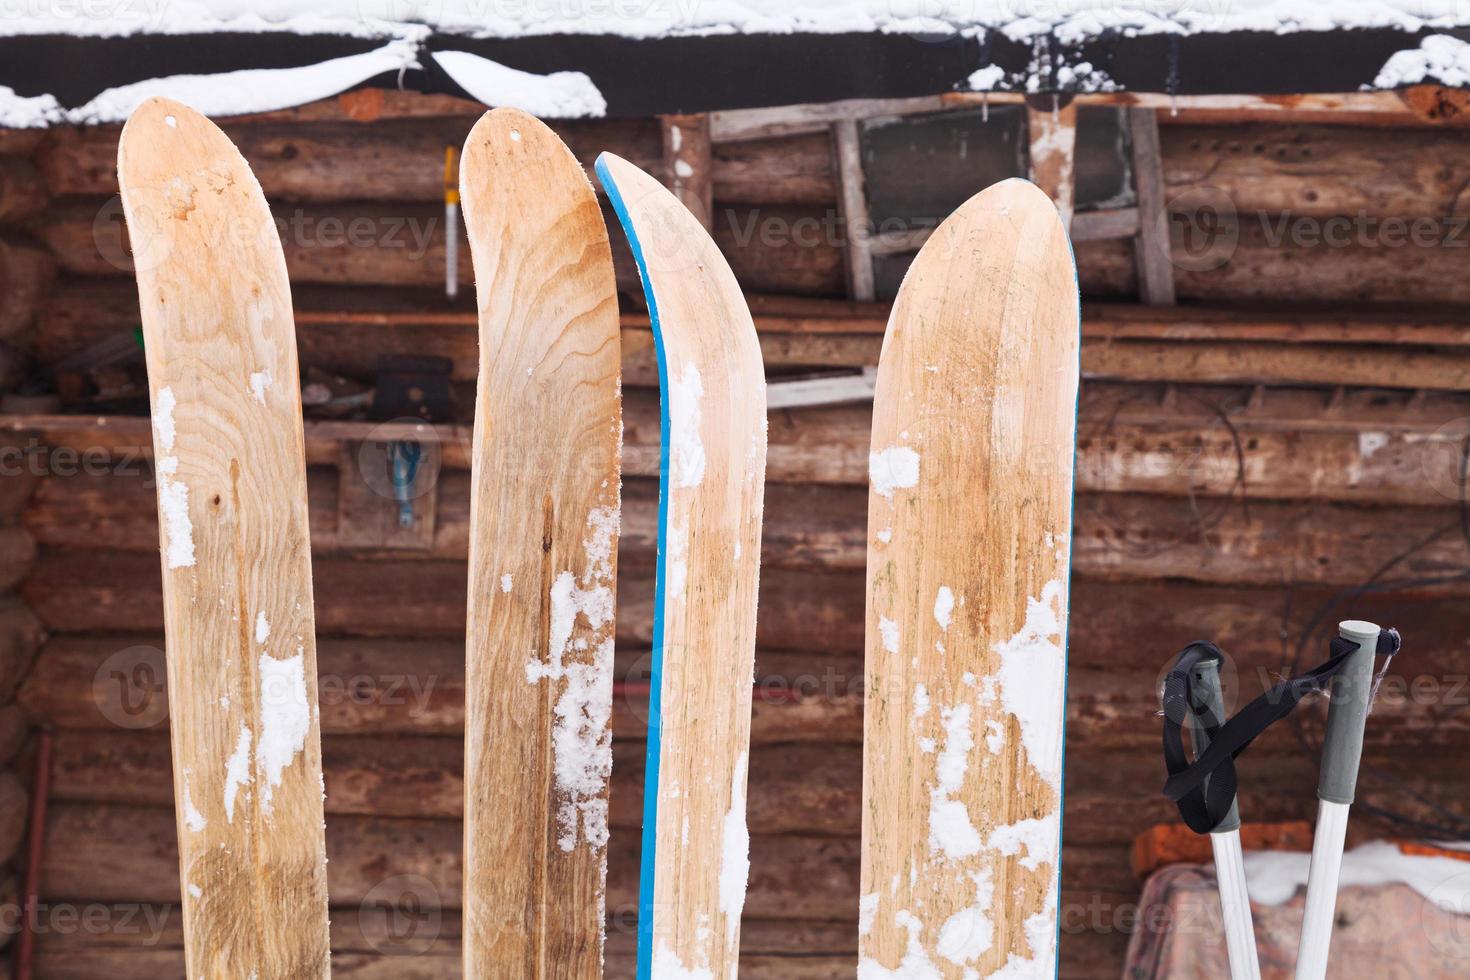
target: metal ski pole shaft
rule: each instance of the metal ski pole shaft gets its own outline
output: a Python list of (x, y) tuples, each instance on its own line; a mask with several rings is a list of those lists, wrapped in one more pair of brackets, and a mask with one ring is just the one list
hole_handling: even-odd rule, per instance
[(1333, 678), (1318, 790), (1319, 808), (1310, 865), (1306, 900), (1295, 980), (1325, 980), (1349, 809), (1354, 797), (1373, 678), (1373, 666), (1381, 628), (1364, 621), (1345, 621), (1339, 624), (1339, 636), (1358, 644), (1348, 664)]
[[(1240, 835), (1240, 819), (1237, 801), (1233, 799), (1228, 814), (1210, 834), (1216, 870), (1225, 935), (1232, 980), (1261, 980), (1252, 916), (1245, 876)], [(1192, 687), (1218, 722), (1223, 720), (1225, 716), (1218, 660), (1208, 659), (1195, 666)], [(1209, 744), (1209, 735), (1196, 714), (1196, 724), (1191, 734), (1196, 757), (1204, 753)]]

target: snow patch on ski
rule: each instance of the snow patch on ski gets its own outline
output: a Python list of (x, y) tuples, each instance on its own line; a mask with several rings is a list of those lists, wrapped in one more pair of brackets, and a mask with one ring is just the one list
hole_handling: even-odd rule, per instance
[(952, 621), (952, 616), (955, 603), (955, 597), (953, 591), (947, 586), (941, 586), (938, 590), (933, 610), (935, 619), (942, 630), (947, 632)]
[(874, 892), (861, 897), (859, 907), (859, 936), (863, 937), (869, 934), (875, 920), (880, 900), (880, 893)]
[(509, 594), (513, 586), (513, 579), (510, 573), (504, 573), (500, 578), (500, 589), (503, 594)]
[(750, 862), (749, 856), (750, 838), (746, 818), (747, 753), (741, 752), (737, 760), (732, 781), (730, 806), (724, 818), (722, 842), (722, 857), (719, 879), (720, 910), (725, 917), (727, 949), (732, 956), (738, 953), (737, 943), (740, 920), (746, 896)]
[(265, 370), (251, 373), (249, 377), (249, 384), (252, 395), (260, 404), (265, 405), (265, 394), (273, 385), (273, 380), (269, 370)]
[[(617, 507), (601, 507), (589, 514), (583, 548), (589, 563), (580, 585), (572, 572), (564, 569), (554, 580), (549, 590), (550, 620), (546, 661), (531, 659), (525, 667), (528, 682), (557, 681), (565, 683), (553, 709), (555, 716), (552, 735), (555, 787), (562, 798), (558, 805), (558, 847), (565, 852), (574, 850), (580, 838), (596, 849), (608, 843), (607, 803), (603, 796), (611, 770), (611, 674), (613, 669), (614, 639), (608, 633), (616, 612), (611, 584), (614, 543), (620, 524)], [(572, 639), (579, 616), (595, 634), (591, 641)], [(587, 662), (569, 662), (568, 653), (591, 650)], [(510, 575), (501, 576), (502, 592), (510, 591)]]
[(176, 397), (170, 387), (163, 387), (157, 390), (155, 409), (152, 416), (152, 425), (154, 437), (158, 444), (158, 450), (165, 454), (172, 453), (176, 435), (176, 425), (174, 415), (176, 404)]
[(888, 617), (880, 616), (879, 629), (884, 649), (891, 654), (899, 652), (900, 634), (898, 624)]
[(235, 802), (239, 790), (251, 782), (250, 755), (252, 740), (252, 734), (247, 725), (241, 723), (235, 749), (227, 761), (224, 788), (224, 805), (228, 823), (232, 824)]
[(188, 502), (189, 489), (186, 484), (175, 479), (178, 469), (178, 459), (173, 456), (159, 456), (155, 464), (155, 475), (157, 482), (160, 509), (162, 513), (165, 543), (164, 551), (167, 568), (171, 569), (195, 566), (196, 560)]
[(681, 962), (676, 953), (661, 941), (651, 963), (651, 980), (714, 980), (713, 972), (707, 967), (687, 967)]
[(166, 567), (170, 569), (195, 566), (196, 560), (192, 532), (192, 524), (188, 508), (188, 486), (175, 478), (179, 465), (178, 460), (172, 453), (176, 436), (176, 426), (174, 416), (176, 397), (169, 386), (158, 389), (152, 421), (153, 434), (158, 453), (155, 465), (159, 504), (164, 532), (164, 554)]
[(256, 749), (256, 767), (263, 777), (260, 787), (260, 804), (265, 813), (270, 813), (273, 789), (281, 784), (284, 772), (304, 749), (311, 724), (311, 713), (307, 693), (304, 666), (304, 648), (300, 647), (293, 657), (279, 659), (268, 653), (261, 653), (258, 662), (260, 701), (260, 732)]
[(866, 956), (859, 961), (857, 980), (942, 980), (943, 975), (928, 957), (920, 939), (923, 929), (923, 922), (908, 910), (902, 910), (894, 914), (894, 921), (900, 927), (905, 929), (908, 935), (905, 953), (898, 966), (890, 969), (883, 966), (874, 959)]
[(982, 848), (982, 839), (971, 821), (965, 802), (956, 797), (961, 791), (968, 768), (968, 755), (974, 744), (972, 728), (972, 707), (967, 704), (959, 704), (940, 711), (944, 734), (944, 739), (936, 763), (936, 784), (930, 791), (929, 845), (932, 852), (953, 861), (976, 854)]
[(1063, 726), (1063, 687), (1065, 675), (1064, 631), (1061, 620), (1066, 600), (1065, 583), (1059, 578), (1046, 583), (1038, 598), (1028, 598), (1025, 622), (1019, 631), (1007, 641), (994, 645), (1002, 661), (998, 675), (1000, 700), (1005, 711), (1018, 719), (1028, 763), (1060, 794)]
[(988, 951), (993, 944), (994, 926), (990, 918), (994, 892), (992, 870), (987, 867), (970, 875), (976, 887), (974, 902), (952, 914), (940, 927), (936, 947), (937, 954), (959, 966), (965, 966)]
[(196, 807), (191, 798), (189, 786), (190, 771), (186, 769), (183, 774), (182, 798), (181, 802), (185, 824), (189, 830), (197, 833), (205, 829), (207, 825), (206, 819)]
[(1024, 869), (1035, 871), (1044, 865), (1056, 866), (1060, 827), (1058, 814), (1052, 813), (1039, 818), (1030, 818), (996, 828), (987, 839), (987, 847), (1007, 856), (1021, 855), (1019, 862)]
[(869, 461), (869, 472), (872, 490), (887, 499), (892, 500), (895, 490), (916, 487), (919, 479), (920, 455), (908, 446), (891, 446), (880, 451), (870, 452)]
[(266, 643), (270, 635), (270, 625), (264, 613), (258, 612), (256, 617), (254, 634), (256, 644), (262, 644)]
[(1003, 967), (989, 975), (989, 980), (1053, 980), (1056, 963), (1055, 949), (1057, 901), (1055, 888), (1049, 892), (1042, 910), (1026, 918), (1023, 924), (1031, 956), (1022, 957), (1012, 953)]
[(701, 437), (701, 400), (704, 393), (701, 376), (697, 366), (686, 364), (679, 379), (670, 378), (668, 388), (669, 415), (671, 430), (669, 439), (672, 485), (676, 488), (697, 487), (702, 482), (706, 465), (706, 456)]

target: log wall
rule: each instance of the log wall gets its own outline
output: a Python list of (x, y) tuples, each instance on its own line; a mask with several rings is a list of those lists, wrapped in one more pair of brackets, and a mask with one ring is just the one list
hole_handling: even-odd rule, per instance
[[(1322, 650), (1317, 624), (1345, 612), (1403, 626), (1413, 660), (1386, 688), (1370, 728), (1363, 799), (1402, 808), (1414, 792), (1454, 808), (1468, 789), (1451, 754), (1468, 733), (1465, 621), (1470, 621), (1462, 459), (1470, 424), (1470, 289), (1461, 221), (1470, 211), (1465, 130), (1159, 118), (1180, 307), (1139, 307), (1132, 245), (1124, 240), (1077, 247), (1085, 304), (1069, 686), (1061, 971), (1068, 978), (1118, 977), (1138, 895), (1127, 854), (1138, 831), (1173, 817), (1160, 794), (1155, 688), (1167, 657), (1198, 636), (1217, 638), (1235, 658), (1234, 691), (1245, 698)], [(469, 399), (476, 355), (472, 297), (443, 300), (442, 147), (461, 143), (475, 111), (451, 100), (396, 101), (365, 123), (335, 102), (228, 123), (279, 215), (296, 294), (300, 356), (307, 380), (370, 384), (381, 353), (445, 356), (458, 399), (452, 415), (424, 431), (440, 445), (433, 533), (411, 546), (367, 546), (346, 499), (363, 484), (354, 448), (385, 433), (371, 423), (315, 416), (307, 425), (336, 973), (359, 978), (457, 976)], [(180, 954), (151, 452), (134, 366), (75, 367), (136, 325), (136, 300), (115, 195), (115, 126), (15, 139), (0, 165), (0, 337), (33, 360), (24, 377), (61, 403), (13, 402), (0, 427), (38, 477), (6, 482), (0, 513), (0, 589), (19, 583), (19, 597), (0, 598), (0, 765), (17, 756), (27, 723), (56, 729), (42, 892), (47, 916), (95, 909), (98, 928), (42, 930), (37, 977), (152, 977), (178, 970)], [(856, 946), (867, 405), (773, 410), (751, 765), (752, 874), (741, 975), (783, 980), (852, 975)], [(887, 310), (846, 301), (838, 193), (828, 136), (810, 134), (715, 144), (710, 161), (715, 234), (751, 298), (771, 379), (875, 364)], [(651, 343), (627, 253), (616, 245), (625, 298), (625, 513), (620, 566), (608, 976), (631, 976), (647, 652), (650, 640), (658, 427)], [(1275, 731), (1253, 748), (1241, 804), (1250, 820), (1309, 819), (1319, 710), (1310, 708), (1299, 731)], [(583, 161), (606, 148), (657, 171), (663, 147), (657, 119), (562, 126)], [(0, 771), (0, 816), (6, 797), (24, 784)], [(1375, 565), (1387, 565), (1368, 594), (1356, 594)]]

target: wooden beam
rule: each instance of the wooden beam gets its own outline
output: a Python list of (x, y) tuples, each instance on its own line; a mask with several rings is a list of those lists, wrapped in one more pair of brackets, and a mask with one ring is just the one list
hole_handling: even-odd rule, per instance
[[(1456, 482), (1448, 475), (1470, 414), (1470, 398), (1459, 392), (1427, 393), (1405, 390), (1280, 387), (1254, 394), (1254, 387), (1118, 384), (1094, 380), (1083, 385), (1079, 425), (1079, 487), (1174, 494), (1229, 494), (1236, 480), (1236, 435), (1252, 444), (1244, 462), (1252, 495), (1436, 505)], [(866, 485), (870, 409), (862, 404), (778, 410), (770, 414), (768, 468), (770, 482)], [(61, 475), (94, 472), (144, 475), (152, 450), (148, 420), (139, 417), (56, 415), (0, 416), (0, 427), (36, 441), (25, 450), (24, 465), (35, 472)], [(467, 466), (468, 427), (309, 421), (306, 428), (306, 452), (310, 464), (336, 466), (342, 442), (415, 438), (438, 443), (447, 469), (463, 471)], [(659, 454), (657, 401), (649, 392), (625, 391), (624, 472), (630, 477), (657, 474)]]
[(859, 302), (875, 300), (875, 283), (871, 248), (870, 217), (866, 193), (859, 124), (855, 118), (843, 118), (831, 124), (835, 150), (835, 165), (839, 181), (840, 207), (844, 232), (848, 294)]
[[(100, 902), (176, 902), (179, 897), (174, 819), (171, 809), (65, 804), (51, 808), (47, 824), (47, 861), (43, 871), (41, 893), (47, 899), (82, 895)], [(326, 831), (330, 891), (335, 905), (355, 907), (373, 899), (377, 885), (398, 875), (421, 875), (446, 910), (460, 907), (462, 829), (457, 821), (411, 820), (354, 816), (329, 816)], [(752, 838), (750, 887), (745, 908), (753, 918), (849, 919), (857, 880), (856, 839), (786, 835)], [(607, 903), (609, 914), (621, 914), (635, 905), (638, 835), (624, 833), (609, 843)]]
[(711, 153), (710, 121), (709, 114), (661, 115), (660, 124), (662, 139), (662, 170), (665, 184), (706, 229), (711, 229), (713, 218), (713, 165)]
[[(1340, 590), (1332, 587), (1240, 587), (1175, 583), (1078, 581), (1073, 611), (1088, 627), (1070, 638), (1076, 683), (1069, 690), (1069, 724), (1086, 735), (1087, 748), (1141, 750), (1158, 742), (1155, 678), (1164, 656), (1209, 632), (1230, 652), (1242, 697), (1253, 697), (1291, 667), (1293, 648), (1308, 620)], [(458, 736), (463, 730), (463, 654), (453, 637), (434, 640), (323, 639), (319, 675), (322, 692), (322, 727), (327, 736)], [(102, 633), (56, 635), (43, 647), (18, 697), (30, 720), (65, 730), (92, 731), (123, 738), (127, 732), (163, 733), (168, 722), (161, 633)], [(1376, 711), (1371, 745), (1454, 747), (1470, 735), (1470, 714), (1458, 710), (1449, 688), (1463, 671), (1462, 623), (1470, 611), (1470, 597), (1402, 593), (1373, 595), (1354, 600), (1354, 613), (1413, 626), (1420, 639), (1413, 672), (1390, 680)], [(862, 714), (859, 629), (838, 628), (816, 643), (849, 649), (843, 653), (758, 651), (753, 737), (757, 746), (861, 744)], [(820, 594), (842, 595), (860, 610), (863, 590), (862, 573), (806, 576), (812, 596), (781, 596), (781, 604), (816, 610)], [(614, 738), (638, 742), (647, 717), (642, 695), (627, 691), (614, 697)], [(643, 652), (631, 644), (619, 651), (619, 676), (636, 677)], [(1416, 678), (1440, 678), (1442, 698), (1416, 698), (1406, 685)], [(1143, 632), (1155, 638), (1145, 645), (1136, 641)]]
[(1165, 200), (1163, 171), (1156, 110), (1132, 107), (1126, 111), (1132, 147), (1131, 158), (1134, 188), (1138, 203), (1138, 230), (1135, 242), (1135, 256), (1141, 301), (1149, 305), (1173, 305), (1176, 299), (1172, 263), (1172, 246)]
[(1051, 198), (1061, 214), (1064, 225), (1070, 227), (1075, 204), (1075, 182), (1076, 102), (1069, 100), (1063, 105), (1059, 97), (1042, 95), (1026, 102), (1029, 140), (1029, 170), (1031, 180)]

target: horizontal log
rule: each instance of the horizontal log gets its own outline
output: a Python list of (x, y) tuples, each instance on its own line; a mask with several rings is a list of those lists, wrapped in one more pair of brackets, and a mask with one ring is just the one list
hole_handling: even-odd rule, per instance
[(20, 156), (0, 155), (0, 224), (21, 224), (44, 211), (48, 197), (47, 188), (41, 174), (30, 160)]
[[(1072, 637), (1068, 716), (1069, 735), (1084, 752), (1120, 749), (1145, 753), (1158, 745), (1157, 677), (1168, 656), (1192, 638), (1208, 635), (1224, 644), (1234, 659), (1230, 697), (1235, 705), (1261, 692), (1292, 666), (1290, 652), (1277, 638), (1283, 630), (1297, 637), (1314, 605), (1289, 618), (1278, 609), (1284, 598), (1264, 591), (1199, 590), (1177, 586), (1079, 587), (1074, 596), (1074, 618), (1088, 620)], [(319, 682), (322, 731), (332, 737), (396, 735), (461, 736), (463, 731), (463, 661), (460, 643), (415, 641), (346, 641), (326, 638), (319, 643)], [(61, 635), (46, 644), (18, 697), (30, 720), (66, 731), (161, 732), (168, 722), (161, 635)], [(1368, 744), (1374, 752), (1451, 745), (1470, 737), (1470, 723), (1463, 709), (1470, 693), (1462, 663), (1464, 647), (1454, 641), (1455, 617), (1465, 614), (1466, 603), (1402, 599), (1343, 610), (1343, 615), (1370, 607), (1386, 622), (1405, 624), (1416, 649), (1412, 667), (1406, 663), (1383, 681)], [(862, 735), (862, 680), (860, 657), (760, 652), (751, 739), (753, 745), (860, 744)], [(629, 687), (615, 697), (612, 725), (616, 740), (641, 740), (646, 723), (646, 693)], [(641, 654), (631, 650), (619, 657), (618, 678), (635, 678)], [(1171, 619), (1162, 619), (1147, 603), (1190, 604)], [(1256, 751), (1295, 751), (1295, 742), (1264, 739)], [(1158, 642), (1138, 643), (1137, 635), (1162, 633)], [(1304, 713), (1310, 730), (1321, 720), (1313, 713)], [(1317, 656), (1309, 647), (1296, 667)]]
[(36, 554), (36, 542), (30, 533), (22, 526), (0, 526), (0, 592), (8, 591), (30, 573)]
[[(1470, 355), (1444, 347), (1470, 348), (1470, 318), (1448, 314), (1363, 312), (1304, 313), (1091, 304), (1084, 309), (1082, 367), (1087, 378), (1205, 383), (1318, 384), (1463, 390), (1470, 375)], [(479, 368), (475, 312), (425, 289), (346, 289), (305, 285), (297, 290), (298, 353), (304, 370), (315, 369), (372, 383), (381, 355), (432, 355), (450, 360), (453, 381), (473, 381)], [(755, 314), (764, 360), (773, 381), (794, 368), (875, 367), (887, 318), (882, 305), (863, 315), (847, 315), (848, 305), (833, 302), (803, 313)], [(58, 365), (95, 344), (137, 327), (136, 289), (125, 281), (68, 278), (57, 284), (41, 309), (33, 350), (41, 364)], [(657, 369), (646, 313), (624, 314), (623, 379), (626, 386), (657, 386)]]
[(1470, 207), (1461, 190), (1470, 179), (1470, 133), (1463, 129), (1372, 129), (1335, 125), (1284, 125), (1260, 122), (1246, 125), (1173, 124), (1160, 127), (1163, 171), (1169, 197), (1195, 192), (1204, 185), (1228, 196), (1238, 211), (1324, 216), (1364, 213), (1377, 216), (1421, 217), (1466, 214)]
[[(1449, 745), (1470, 736), (1463, 623), (1470, 614), (1470, 599), (1411, 592), (1374, 593), (1355, 598), (1338, 590), (1205, 587), (1185, 584), (1078, 581), (1071, 593), (1069, 724), (1074, 738), (1092, 747), (1143, 750), (1158, 746), (1157, 683), (1164, 662), (1186, 644), (1204, 636), (1218, 642), (1233, 658), (1240, 699), (1255, 696), (1283, 674), (1318, 661), (1326, 641), (1319, 631), (1297, 657), (1297, 643), (1318, 614), (1326, 625), (1350, 616), (1403, 627), (1415, 656), (1386, 680), (1369, 734), (1369, 746)], [(322, 729), (329, 734), (413, 733), (456, 734), (462, 730), (462, 606), (433, 608), (406, 595), (413, 580), (408, 572), (375, 576), (400, 582), (397, 592), (381, 587), (364, 602), (356, 590), (336, 591), (336, 567), (318, 562), (318, 620), (324, 635), (391, 626), (362, 622), (379, 602), (400, 610), (397, 633), (445, 635), (444, 643), (322, 639)], [(55, 613), (64, 628), (102, 632), (131, 626), (146, 635), (56, 636), (45, 646), (18, 697), (33, 719), (62, 728), (109, 730), (155, 726), (167, 711), (162, 699), (161, 612), (151, 613), (148, 624), (122, 622), (121, 605), (95, 612), (128, 578), (157, 577), (156, 562), (125, 566), (98, 552), (92, 561), (66, 567), (72, 578), (39, 611)], [(861, 741), (861, 685), (854, 677), (863, 646), (863, 576), (851, 572), (801, 575), (788, 589), (764, 594), (757, 627), (763, 642), (752, 737), (757, 743)], [(619, 630), (626, 637), (618, 677), (636, 678), (640, 645), (648, 643), (647, 591), (637, 604), (625, 577)], [(617, 700), (613, 729), (636, 736), (644, 722), (636, 695)], [(774, 653), (773, 638), (794, 652)], [(771, 572), (763, 582), (789, 573)]]
[[(58, 980), (89, 980), (102, 975), (114, 980), (147, 980), (183, 974), (182, 913), (175, 905), (151, 904), (138, 909), (97, 904), (88, 909), (94, 916), (87, 929), (64, 928), (75, 909), (64, 904), (44, 909), (39, 919), (50, 927), (38, 931), (36, 959), (37, 975)], [(461, 924), (455, 911), (427, 910), (409, 904), (417, 895), (392, 896), (393, 905), (333, 909), (331, 920), (332, 975), (361, 980), (448, 980), (461, 976)], [(741, 976), (758, 980), (811, 980), (852, 973), (856, 967), (856, 922), (744, 920), (741, 925)], [(636, 930), (632, 921), (615, 919), (608, 923), (604, 967), (608, 977), (630, 977), (635, 973)]]
[[(463, 742), (456, 738), (328, 737), (322, 742), (327, 814), (383, 818), (461, 819), (463, 811)], [(854, 837), (860, 833), (862, 751), (859, 745), (811, 745), (761, 748), (751, 754), (746, 820), (755, 835), (797, 834), (818, 837)], [(1084, 736), (1071, 741), (1065, 791), (1065, 841), (1072, 844), (1127, 846), (1148, 827), (1176, 819), (1173, 804), (1153, 789), (1159, 781), (1159, 762), (1152, 751), (1099, 748)], [(162, 735), (61, 732), (54, 744), (52, 799), (70, 804), (172, 807), (169, 740)], [(1289, 732), (1279, 729), (1253, 747), (1241, 787), (1241, 806), (1258, 821), (1309, 820), (1316, 806), (1312, 797), (1286, 790), (1313, 780), (1317, 768)], [(642, 824), (643, 745), (619, 742), (613, 764), (609, 819), (613, 831), (636, 836)], [(1428, 765), (1422, 748), (1412, 772), (1400, 774), (1399, 792), (1457, 797), (1464, 789), (1449, 746), (1431, 756), (1444, 764)], [(1406, 747), (1371, 744), (1363, 765), (1369, 774), (1398, 767), (1411, 753)], [(1377, 794), (1371, 776), (1364, 779), (1365, 799)], [(1122, 786), (1140, 787), (1137, 793), (1119, 792)]]
[[(442, 203), (278, 204), (272, 208), (292, 283), (341, 284), (434, 287), (442, 285), (446, 261)], [(835, 245), (818, 240), (811, 244), (796, 231), (822, 228), (827, 217), (808, 208), (776, 205), (758, 208), (743, 206), (721, 208), (713, 230), (717, 242), (743, 287), (756, 291), (833, 295), (841, 292), (841, 255)], [(132, 262), (117, 199), (57, 198), (35, 225), (35, 233), (52, 252), (61, 268), (74, 275), (94, 277), (130, 277)], [(616, 276), (623, 289), (638, 290), (637, 273), (621, 235), (612, 235)], [(468, 293), (473, 286), (473, 266), (466, 259), (459, 264), (458, 278)]]
[[(268, 198), (274, 201), (440, 201), (444, 148), (462, 146), (476, 116), (467, 114), (381, 118), (368, 125), (347, 119), (225, 121), (221, 125), (248, 161)], [(737, 204), (822, 203), (836, 201), (829, 142), (824, 135), (812, 134), (772, 140), (751, 141), (717, 147), (711, 162), (716, 200)], [(37, 151), (36, 160), (46, 186), (55, 196), (92, 196), (116, 194), (117, 126), (53, 128)], [(657, 120), (623, 118), (614, 120), (564, 120), (550, 123), (592, 177), (596, 154), (608, 150), (652, 172), (662, 159)]]
[[(326, 556), (313, 562), (318, 635), (403, 636), (462, 639), (465, 627), (465, 564), (456, 561), (368, 562)], [(162, 632), (162, 616), (158, 556), (144, 553), (44, 549), (20, 592), (48, 628), (77, 632)], [(757, 633), (757, 644), (768, 649), (822, 652), (859, 652), (862, 647), (862, 573), (832, 573), (833, 587), (813, 590), (813, 572), (770, 568), (761, 581), (763, 612)], [(652, 638), (653, 569), (626, 563), (619, 569), (617, 636), (622, 645), (648, 644)]]
[[(101, 902), (178, 902), (180, 891), (173, 809), (63, 804), (49, 808), (46, 832), (46, 853), (40, 890), (43, 900), (88, 899)], [(394, 885), (393, 879), (406, 875), (422, 876), (425, 904), (457, 910), (461, 893), (461, 827), (458, 821), (328, 816), (326, 830), (329, 899), (336, 906), (360, 906)], [(856, 839), (798, 836), (752, 837), (750, 883), (744, 911), (753, 918), (845, 920), (853, 917), (858, 889), (858, 843)], [(639, 833), (614, 833), (608, 848), (608, 912), (619, 917), (635, 906)], [(1127, 849), (1115, 848), (1126, 872)]]
[[(1235, 494), (1243, 476), (1249, 497), (1443, 506), (1459, 497), (1459, 445), (1470, 431), (1470, 398), (1461, 393), (1430, 393), (1371, 389), (1233, 388), (1210, 386), (1145, 387), (1091, 381), (1083, 386), (1079, 409), (1077, 478), (1079, 490), (1199, 496)], [(847, 405), (777, 411), (769, 415), (768, 479), (773, 482), (866, 484), (870, 406)], [(80, 472), (139, 473), (152, 449), (148, 419), (125, 416), (0, 416), (0, 429), (30, 448), (22, 462), (26, 471), (64, 475)], [(437, 441), (445, 467), (463, 470), (468, 464), (471, 429), (462, 425), (431, 426), (311, 421), (305, 426), (308, 463), (337, 465), (342, 443), (391, 438)], [(654, 476), (658, 465), (658, 409), (652, 394), (630, 389), (624, 399), (624, 474)]]
[[(1470, 282), (1454, 271), (1464, 267), (1470, 247), (1470, 227), (1462, 217), (1443, 220), (1434, 215), (1413, 221), (1367, 215), (1341, 215), (1328, 218), (1277, 212), (1243, 212), (1206, 194), (1198, 198), (1173, 201), (1172, 239), (1178, 299), (1209, 303), (1279, 303), (1286, 297), (1299, 304), (1464, 304), (1470, 301)], [(1180, 219), (1179, 208), (1193, 209)]]
[(45, 632), (40, 620), (35, 614), (17, 595), (2, 595), (0, 599), (0, 705), (11, 700), (21, 680), (29, 670), (34, 656), (45, 638)]
[[(88, 473), (44, 480), (25, 515), (26, 530), (43, 544), (70, 547), (156, 551), (158, 544), (156, 497), (151, 470), (140, 467), (136, 473), (115, 475)], [(864, 560), (867, 495), (861, 488), (774, 484), (766, 494), (761, 560), (768, 567), (807, 568), (834, 567), (861, 568)], [(393, 557), (468, 558), (470, 489), (467, 471), (441, 471), (433, 487), (436, 494), (434, 535), (428, 550), (385, 552)], [(345, 553), (371, 554), (371, 550), (340, 540), (339, 483), (343, 478), (361, 483), (364, 477), (356, 470), (315, 467), (309, 471), (308, 496), (313, 552), (321, 554)], [(624, 481), (620, 554), (626, 560), (652, 562), (656, 546), (658, 484), (652, 478), (636, 477)], [(0, 528), (1, 545), (6, 528)]]
[[(327, 814), (452, 819), (463, 817), (463, 742), (462, 738), (383, 736), (350, 737), (328, 736), (322, 742)], [(861, 748), (857, 745), (789, 745), (754, 749), (749, 760), (748, 824), (753, 834), (799, 833), (821, 836), (854, 836), (860, 832)], [(151, 733), (59, 732), (53, 748), (52, 795), (58, 801), (164, 807), (173, 806), (169, 738)], [(608, 820), (612, 828), (636, 834), (642, 826), (645, 746), (640, 742), (618, 742), (615, 748)]]
[(55, 276), (56, 263), (52, 255), (44, 249), (25, 241), (0, 237), (0, 339), (19, 338), (32, 326), (37, 312)]
[[(461, 640), (349, 640), (322, 638), (318, 645), (318, 677), (321, 731), (329, 735), (462, 735), (464, 723), (464, 648)], [(162, 634), (59, 634), (45, 645), (17, 695), (27, 714), (38, 723), (69, 730), (158, 732), (167, 728), (168, 706)], [(762, 649), (757, 655), (751, 741), (756, 746), (804, 742), (861, 743), (861, 661), (850, 655), (792, 654)], [(618, 650), (614, 678), (629, 685), (614, 698), (612, 728), (616, 739), (642, 740), (647, 722), (647, 651), (635, 647)]]
[[(1083, 493), (1077, 497), (1072, 551), (1074, 577), (1143, 581), (1165, 577), (1210, 583), (1352, 585), (1361, 580), (1360, 555), (1391, 556), (1412, 542), (1428, 541), (1398, 567), (1399, 576), (1434, 577), (1457, 573), (1470, 559), (1467, 542), (1458, 532), (1459, 512), (1454, 507), (1385, 508), (1250, 499), (1249, 482), (1243, 499), (1202, 502), (1184, 497)], [(155, 496), (149, 472), (130, 476), (84, 474), (46, 480), (25, 514), (26, 529), (44, 546), (156, 552), (158, 539)], [(867, 493), (864, 488), (774, 484), (767, 489), (762, 547), (763, 567), (802, 569), (863, 569), (867, 550)], [(381, 553), (392, 558), (467, 558), (469, 534), (469, 490), (467, 473), (442, 472), (437, 483), (436, 526), (429, 550)], [(655, 554), (658, 485), (645, 477), (625, 481), (620, 555), (626, 561), (649, 563)], [(337, 487), (340, 479), (362, 479), (357, 473), (313, 468), (308, 485), (314, 553), (372, 555), (372, 550), (345, 546), (338, 539)]]

